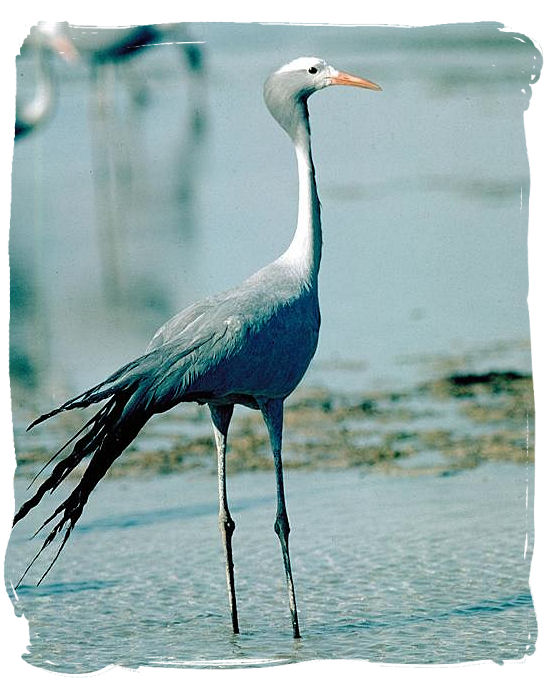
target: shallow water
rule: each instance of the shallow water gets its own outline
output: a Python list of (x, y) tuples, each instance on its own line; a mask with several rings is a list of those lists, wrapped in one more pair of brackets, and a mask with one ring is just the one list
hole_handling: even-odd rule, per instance
[[(292, 528), (291, 547), (303, 639), (296, 643), (292, 638), (279, 545), (272, 528), (275, 505), (273, 473), (240, 473), (229, 478), (230, 503), (237, 526), (234, 540), (237, 592), (242, 635), (232, 635), (227, 601), (221, 543), (217, 533), (216, 477), (203, 473), (105, 481), (92, 497), (75, 535), (42, 585), (28, 576), (17, 592), (14, 610), (30, 619), (31, 643), (25, 659), (35, 665), (65, 672), (86, 672), (114, 663), (127, 666), (253, 664), (258, 661), (271, 664), (319, 658), (350, 658), (397, 663), (448, 663), (487, 659), (515, 659), (533, 652), (537, 629), (528, 583), (533, 534), (532, 502), (533, 466), (500, 464), (489, 464), (451, 476), (386, 476), (358, 470), (325, 472), (287, 472), (287, 497)], [(6, 561), (6, 577), (15, 583), (26, 561), (32, 556), (29, 532), (36, 525), (36, 516), (14, 532)]]

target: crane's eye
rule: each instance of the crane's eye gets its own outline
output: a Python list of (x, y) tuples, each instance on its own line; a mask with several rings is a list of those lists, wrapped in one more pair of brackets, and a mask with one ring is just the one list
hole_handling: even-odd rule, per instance
[(312, 67), (309, 68), (308, 71), (310, 74), (316, 74), (318, 70), (317, 67), (312, 66)]

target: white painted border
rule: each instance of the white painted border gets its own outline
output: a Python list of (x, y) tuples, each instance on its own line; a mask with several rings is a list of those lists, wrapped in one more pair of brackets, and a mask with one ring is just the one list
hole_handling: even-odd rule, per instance
[[(15, 85), (14, 58), (29, 28), (39, 20), (58, 21), (67, 20), (74, 24), (107, 26), (184, 21), (257, 21), (278, 23), (407, 25), (411, 26), (461, 22), (498, 21), (510, 29), (526, 34), (541, 48), (549, 43), (549, 30), (544, 3), (534, 0), (510, 3), (505, 0), (461, 0), (455, 3), (385, 0), (381, 3), (340, 0), (330, 3), (319, 0), (275, 0), (268, 4), (237, 0), (205, 0), (199, 3), (186, 3), (181, 0), (163, 0), (114, 3), (110, 0), (45, 0), (24, 0), (18, 3), (7, 3), (3, 13), (3, 35), (0, 47), (0, 70), (3, 105), (0, 109), (0, 186), (1, 190), (0, 305), (0, 333), (0, 436), (3, 447), (0, 483), (0, 545), (3, 556), (10, 532), (9, 521), (13, 512), (13, 474), (14, 466), (8, 374), (8, 276), (7, 243), (10, 213), (10, 186), (13, 134)], [(224, 670), (130, 670), (114, 668), (93, 675), (105, 675), (108, 680), (173, 680), (205, 680), (278, 679), (282, 674), (292, 680), (310, 675), (316, 679), (340, 676), (350, 680), (375, 676), (376, 682), (397, 678), (416, 680), (460, 679), (465, 675), (475, 681), (494, 675), (499, 680), (530, 678), (530, 682), (541, 679), (541, 671), (549, 669), (549, 651), (547, 593), (544, 584), (547, 579), (548, 476), (547, 377), (549, 342), (547, 330), (549, 278), (547, 239), (548, 150), (547, 145), (549, 75), (543, 68), (540, 82), (534, 85), (530, 107), (525, 116), (531, 179), (529, 235), (530, 303), (537, 417), (536, 430), (536, 531), (532, 581), (539, 631), (535, 655), (523, 661), (497, 666), (493, 663), (450, 666), (395, 666), (354, 662), (323, 661), (299, 664), (283, 668)], [(6, 679), (19, 679), (18, 674), (33, 680), (54, 679), (57, 675), (28, 665), (20, 659), (29, 639), (24, 619), (15, 619), (6, 593), (2, 589), (0, 599), (2, 670)]]

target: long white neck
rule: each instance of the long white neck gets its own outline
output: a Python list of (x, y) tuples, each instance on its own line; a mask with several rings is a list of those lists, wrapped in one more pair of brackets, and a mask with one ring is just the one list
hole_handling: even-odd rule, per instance
[(287, 250), (282, 257), (293, 266), (310, 286), (316, 285), (320, 265), (322, 244), (320, 204), (317, 192), (314, 167), (311, 153), (310, 136), (307, 112), (304, 105), (304, 110), (298, 120), (290, 134), (295, 146), (298, 170), (299, 193), (297, 226), (291, 243)]

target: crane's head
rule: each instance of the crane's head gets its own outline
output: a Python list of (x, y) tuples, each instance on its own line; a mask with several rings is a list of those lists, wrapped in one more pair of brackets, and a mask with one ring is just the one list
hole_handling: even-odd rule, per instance
[(322, 59), (314, 57), (301, 57), (290, 62), (280, 68), (269, 76), (264, 85), (264, 96), (267, 107), (273, 116), (288, 133), (293, 137), (293, 130), (299, 119), (307, 118), (306, 100), (315, 92), (331, 85), (346, 85), (380, 91), (381, 87), (372, 81), (337, 70)]

